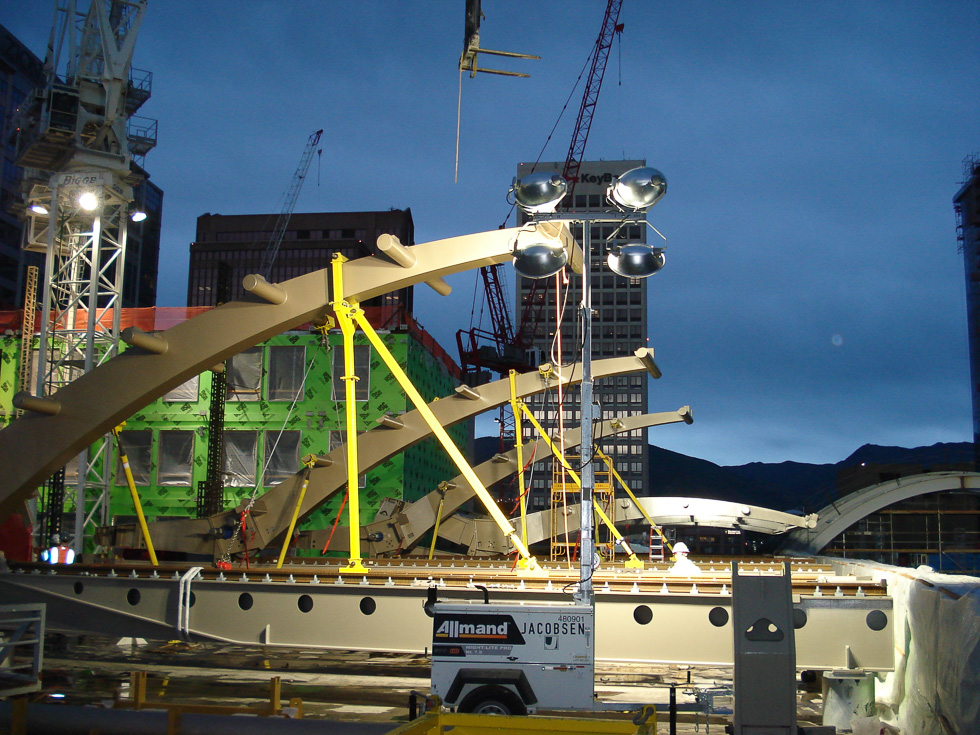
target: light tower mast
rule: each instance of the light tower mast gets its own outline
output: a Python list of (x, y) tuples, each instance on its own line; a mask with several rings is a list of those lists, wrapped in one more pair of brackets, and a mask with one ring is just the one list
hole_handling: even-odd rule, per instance
[[(46, 253), (43, 287), (42, 317), (36, 395), (49, 395), (116, 354), (119, 335), (128, 222), (140, 220), (133, 189), (145, 178), (137, 165), (156, 142), (156, 121), (133, 116), (150, 95), (151, 74), (130, 68), (136, 38), (146, 10), (146, 0), (92, 0), (86, 13), (78, 10), (76, 0), (57, 0), (44, 66), (45, 84), (35, 90), (19, 117), (17, 164), (24, 167), (28, 209), (24, 248)], [(75, 490), (75, 516), (74, 549), (81, 552), (85, 527), (100, 509), (105, 513), (111, 467), (111, 442), (105, 439), (80, 455)], [(57, 496), (49, 500), (49, 535), (60, 531), (60, 510)]]

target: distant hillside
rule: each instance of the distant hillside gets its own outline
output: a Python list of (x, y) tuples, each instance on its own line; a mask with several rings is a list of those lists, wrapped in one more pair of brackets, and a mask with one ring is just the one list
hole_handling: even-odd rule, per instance
[[(815, 464), (795, 462), (767, 463), (756, 462), (735, 466), (721, 466), (706, 460), (685, 455), (655, 446), (649, 445), (650, 488), (633, 490), (640, 495), (687, 496), (726, 500), (782, 510), (798, 509), (817, 510), (836, 494), (837, 478), (840, 470), (861, 465), (909, 465), (927, 468), (941, 468), (950, 466), (969, 467), (973, 461), (973, 445), (969, 442), (939, 443), (931, 446), (914, 448), (890, 447), (867, 444), (836, 464)], [(500, 450), (498, 437), (480, 437), (475, 440), (475, 459), (477, 464), (488, 459)]]

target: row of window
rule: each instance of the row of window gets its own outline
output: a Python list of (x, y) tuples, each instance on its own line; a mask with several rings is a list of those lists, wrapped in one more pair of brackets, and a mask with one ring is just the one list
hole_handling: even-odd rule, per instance
[[(228, 399), (234, 401), (293, 401), (302, 397), (307, 368), (306, 346), (286, 346), (253, 347), (236, 355), (227, 362)], [(355, 373), (357, 377), (355, 395), (356, 401), (368, 401), (370, 396), (370, 365), (371, 351), (369, 345), (354, 345)], [(162, 399), (166, 402), (194, 402), (198, 400), (199, 390), (199, 377), (195, 376), (166, 394)], [(344, 373), (343, 349), (332, 349), (332, 400), (344, 400), (345, 382), (339, 379)]]

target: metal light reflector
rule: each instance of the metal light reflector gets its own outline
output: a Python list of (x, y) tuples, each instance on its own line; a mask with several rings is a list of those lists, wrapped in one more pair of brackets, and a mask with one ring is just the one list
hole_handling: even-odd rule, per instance
[(638, 211), (650, 208), (663, 196), (667, 188), (666, 178), (660, 171), (651, 167), (639, 167), (628, 171), (619, 176), (607, 190), (607, 196), (611, 201), (627, 210)]
[(557, 205), (567, 193), (567, 183), (563, 177), (557, 174), (541, 172), (527, 175), (520, 179), (514, 178), (509, 194), (513, 195), (515, 203), (528, 214), (547, 213), (553, 213)]
[[(553, 275), (561, 270), (566, 264), (568, 260), (568, 255), (560, 240), (548, 238), (536, 232), (520, 234), (515, 244), (513, 259), (514, 268), (522, 276), (533, 279), (539, 279)], [(520, 242), (523, 236), (524, 242)]]
[(646, 244), (634, 243), (610, 248), (607, 255), (607, 264), (612, 271), (621, 276), (631, 278), (646, 278), (656, 273), (665, 265), (665, 258), (663, 250)]

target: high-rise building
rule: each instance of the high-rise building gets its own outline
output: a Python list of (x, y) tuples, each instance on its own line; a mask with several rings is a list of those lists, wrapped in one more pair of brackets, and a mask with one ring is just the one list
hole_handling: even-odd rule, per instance
[[(614, 274), (606, 264), (606, 239), (612, 236), (610, 243), (646, 242), (646, 228), (640, 224), (629, 224), (618, 232), (615, 224), (596, 223), (591, 225), (591, 266), (593, 359), (632, 354), (634, 350), (647, 345), (647, 289), (645, 279), (630, 279)], [(581, 360), (580, 304), (582, 297), (582, 278), (570, 272), (567, 296), (555, 297), (555, 277), (539, 282), (518, 275), (516, 288), (518, 323), (532, 294), (546, 303), (535, 326), (533, 345), (539, 352), (538, 361), (567, 364)], [(646, 163), (641, 160), (582, 162), (577, 183), (571, 196), (559, 205), (561, 211), (567, 208), (571, 218), (576, 212), (591, 215), (609, 211), (611, 219), (615, 219), (614, 209), (606, 202), (606, 190), (616, 176)], [(638, 374), (595, 380), (594, 398), (599, 405), (595, 415), (604, 419), (647, 413), (647, 374)], [(617, 471), (636, 494), (647, 494), (648, 468), (647, 438), (644, 430), (635, 430), (604, 439), (600, 446), (613, 460)], [(581, 417), (580, 395), (578, 388), (572, 388), (559, 408), (550, 394), (530, 400), (528, 405), (549, 434), (561, 427), (577, 427)], [(533, 511), (549, 507), (553, 477), (551, 471), (537, 472), (530, 482), (529, 505)], [(534, 172), (562, 172), (564, 164), (559, 162), (518, 164), (518, 178)], [(541, 289), (546, 280), (549, 291), (543, 298)], [(582, 243), (582, 233), (573, 229), (573, 234)]]
[(43, 270), (43, 255), (25, 252), (21, 247), (23, 229), (20, 215), (25, 207), (20, 193), (24, 170), (16, 164), (17, 156), (14, 113), (28, 99), (35, 87), (44, 83), (43, 62), (5, 28), (0, 25), (0, 148), (3, 152), (2, 182), (0, 186), (0, 308), (22, 308), (24, 273), (27, 265), (35, 265)]
[[(330, 267), (334, 252), (350, 259), (379, 254), (376, 243), (381, 234), (396, 235), (404, 246), (414, 245), (414, 226), (411, 209), (377, 212), (295, 213), (291, 215), (274, 263), (266, 278), (271, 282), (282, 282), (310, 272)], [(243, 298), (242, 280), (245, 276), (262, 272), (262, 266), (279, 215), (255, 214), (235, 215), (204, 214), (198, 218), (196, 241), (191, 244), (187, 302), (189, 306), (212, 306)], [(412, 291), (410, 287), (381, 296), (364, 303), (369, 306), (400, 306), (412, 314)]]
[(973, 412), (975, 461), (980, 467), (980, 158), (974, 155), (964, 159), (963, 184), (953, 199), (956, 218), (958, 243), (963, 255), (965, 268), (972, 404)]

